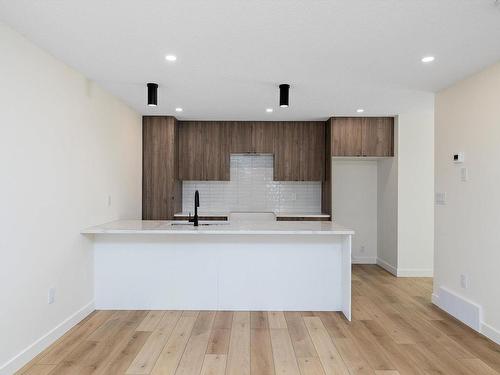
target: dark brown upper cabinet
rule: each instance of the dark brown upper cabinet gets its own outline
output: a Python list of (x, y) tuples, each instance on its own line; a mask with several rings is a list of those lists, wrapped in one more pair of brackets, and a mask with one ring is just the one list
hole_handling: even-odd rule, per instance
[(179, 180), (211, 180), (222, 181), (230, 179), (229, 171), (230, 171), (229, 159), (230, 155), (229, 151), (230, 143), (230, 127), (228, 123), (220, 122), (183, 121), (179, 123)]
[(273, 154), (275, 149), (274, 148), (274, 142), (276, 123), (274, 122), (253, 122), (252, 125), (252, 152), (258, 153), (269, 154)]
[(182, 210), (182, 186), (177, 174), (178, 166), (177, 167), (178, 135), (177, 121), (174, 117), (154, 116), (145, 116), (143, 119), (143, 191), (142, 218), (145, 220), (169, 220), (174, 218), (174, 214)]
[(388, 157), (394, 155), (394, 119), (391, 117), (341, 117), (332, 119), (332, 156), (377, 157)]
[(362, 156), (362, 136), (363, 118), (334, 118), (332, 124), (332, 146), (333, 156)]
[(253, 129), (252, 127), (252, 123), (246, 122), (226, 122), (230, 128), (230, 153), (249, 153), (254, 152), (254, 148), (252, 142), (253, 139), (252, 134)]
[(204, 151), (203, 174), (203, 180), (228, 181), (230, 180), (230, 147), (231, 129), (230, 124), (223, 122), (212, 122), (202, 126), (202, 138), (205, 143)]
[(230, 180), (230, 155), (238, 153), (259, 153), (274, 154), (274, 180), (283, 181), (322, 181), (324, 173), (325, 125), (321, 122), (227, 122), (221, 121), (180, 121), (179, 126), (179, 179), (184, 180)]
[(274, 140), (274, 146), (275, 150), (274, 159), (274, 180), (279, 181), (300, 181), (300, 149), (299, 142), (301, 134), (301, 128), (299, 124), (294, 122), (281, 122), (276, 125)]
[(325, 124), (317, 122), (305, 122), (301, 124), (301, 134), (299, 142), (300, 148), (300, 154), (299, 177), (300, 181), (320, 181), (324, 178), (325, 158)]
[(375, 118), (365, 118), (363, 122), (362, 141), (362, 152), (363, 156), (368, 156), (387, 157), (394, 156), (394, 118), (388, 117), (377, 117)]
[(283, 181), (322, 181), (324, 172), (325, 128), (324, 123), (312, 122), (282, 122), (276, 125), (275, 135), (274, 139), (275, 143), (274, 180)]
[(178, 174), (180, 180), (204, 180), (204, 154), (205, 143), (203, 139), (203, 124), (200, 122), (179, 122), (179, 149), (178, 153), (179, 167)]

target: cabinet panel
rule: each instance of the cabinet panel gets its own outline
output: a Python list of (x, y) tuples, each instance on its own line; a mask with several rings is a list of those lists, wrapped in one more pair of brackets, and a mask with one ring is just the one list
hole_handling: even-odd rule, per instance
[(355, 118), (333, 118), (332, 127), (332, 152), (333, 156), (349, 156), (386, 157), (394, 155), (393, 147), (394, 139), (394, 119), (390, 117), (359, 117)]
[(230, 153), (248, 153), (253, 152), (252, 137), (252, 123), (248, 122), (228, 122), (230, 127), (231, 138), (230, 149)]
[(300, 165), (301, 149), (299, 143), (302, 132), (302, 128), (300, 123), (292, 122), (281, 122), (275, 125), (274, 147), (275, 151), (274, 164), (274, 180), (281, 181), (300, 181)]
[(204, 144), (203, 150), (204, 154), (203, 165), (203, 180), (229, 181), (230, 177), (230, 154), (229, 150), (230, 142), (230, 124), (223, 122), (202, 123), (202, 137)]
[(301, 130), (301, 134), (299, 142), (300, 150), (299, 179), (302, 181), (320, 181), (323, 179), (324, 169), (325, 141), (325, 126), (323, 123), (313, 122), (304, 122), (300, 124)]
[(205, 144), (203, 140), (203, 128), (201, 122), (181, 122), (179, 126), (179, 169), (178, 174), (180, 180), (204, 180), (204, 158), (205, 154), (204, 150)]
[(363, 118), (362, 143), (362, 156), (376, 156), (381, 157), (392, 156), (394, 155), (393, 148), (393, 139), (394, 119), (387, 117), (379, 117), (375, 118)]
[(177, 175), (177, 150), (178, 144), (177, 121), (174, 117), (146, 116), (143, 119), (143, 173), (142, 218), (145, 220), (164, 220), (173, 219), (175, 213), (181, 211), (182, 201), (182, 187)]
[(275, 122), (255, 122), (252, 126), (252, 148), (253, 152), (258, 153), (274, 153), (274, 133)]
[(231, 131), (230, 123), (221, 122), (188, 121), (180, 123), (179, 150), (179, 178), (182, 180), (214, 180), (218, 181), (229, 180), (230, 176), (229, 155), (229, 150), (231, 137), (230, 129)]
[(332, 156), (362, 156), (362, 138), (363, 118), (333, 118), (332, 135)]

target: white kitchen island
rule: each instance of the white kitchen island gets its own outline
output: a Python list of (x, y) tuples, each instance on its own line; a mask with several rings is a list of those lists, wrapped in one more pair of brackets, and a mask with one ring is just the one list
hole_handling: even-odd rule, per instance
[(270, 221), (214, 223), (197, 227), (166, 221), (121, 220), (93, 227), (82, 231), (94, 244), (94, 262), (95, 304), (97, 309), (227, 310), (300, 311), (342, 311), (347, 319), (351, 319), (351, 236), (355, 233), (332, 222), (317, 221), (313, 222), (302, 221), (286, 222)]

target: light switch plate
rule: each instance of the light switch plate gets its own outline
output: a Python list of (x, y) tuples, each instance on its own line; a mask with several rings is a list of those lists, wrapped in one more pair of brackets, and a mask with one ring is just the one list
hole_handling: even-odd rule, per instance
[(462, 182), (464, 182), (468, 181), (469, 178), (468, 173), (468, 168), (464, 167), (460, 168), (460, 177)]
[(435, 195), (435, 203), (438, 205), (445, 205), (446, 203), (446, 193), (444, 192), (436, 192)]

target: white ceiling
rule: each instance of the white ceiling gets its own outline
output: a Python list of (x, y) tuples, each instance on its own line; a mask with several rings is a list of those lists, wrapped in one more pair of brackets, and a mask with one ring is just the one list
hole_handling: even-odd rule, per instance
[[(184, 119), (234, 119), (277, 120), (323, 119), (332, 115), (352, 115), (360, 107), (365, 108), (365, 115), (396, 114), (408, 110), (414, 102), (500, 59), (500, 7), (492, 0), (131, 0), (0, 0), (0, 19), (55, 56), (99, 83), (143, 114), (172, 114)], [(160, 86), (158, 108), (146, 107), (146, 82), (157, 82)], [(290, 108), (281, 110), (277, 104), (279, 83), (291, 83)], [(436, 55), (436, 62), (426, 65), (419, 60), (426, 55)], [(175, 63), (167, 63), (163, 57), (169, 53), (179, 56)], [(174, 107), (185, 108), (182, 114), (175, 114)], [(274, 107), (274, 114), (265, 113), (266, 107)]]

